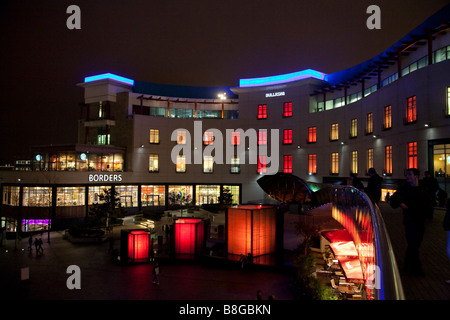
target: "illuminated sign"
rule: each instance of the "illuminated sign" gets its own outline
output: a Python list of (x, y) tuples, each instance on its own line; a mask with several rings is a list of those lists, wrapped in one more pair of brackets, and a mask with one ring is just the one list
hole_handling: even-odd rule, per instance
[(134, 85), (134, 80), (130, 79), (120, 76), (109, 73), (104, 73), (106, 74), (94, 75), (96, 76), (85, 77), (84, 82), (86, 83), (99, 80), (110, 79), (114, 80), (130, 85)]
[(90, 174), (89, 177), (89, 182), (120, 182), (123, 180), (121, 174)]
[(307, 69), (305, 70), (287, 74), (258, 78), (240, 79), (240, 87), (249, 87), (271, 85), (285, 83), (304, 79), (309, 78), (315, 78), (321, 80), (326, 80), (326, 74), (321, 72), (316, 71), (311, 69)]
[(280, 92), (266, 93), (265, 96), (266, 98), (277, 97), (281, 96), (285, 96), (285, 92), (283, 91), (284, 92)]

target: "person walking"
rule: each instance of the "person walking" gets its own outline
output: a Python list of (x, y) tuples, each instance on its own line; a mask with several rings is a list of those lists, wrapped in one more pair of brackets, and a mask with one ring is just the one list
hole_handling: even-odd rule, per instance
[(368, 171), (369, 176), (367, 188), (365, 188), (365, 191), (374, 204), (378, 204), (378, 203), (381, 198), (382, 178), (379, 176), (374, 168), (370, 168)]
[(397, 190), (392, 196), (390, 200), (390, 204), (392, 208), (401, 208), (403, 213), (403, 221), (407, 245), (404, 261), (404, 270), (406, 273), (418, 276), (425, 276), (419, 256), (419, 249), (424, 236), (426, 215), (426, 210), (430, 201), (428, 193), (419, 184), (419, 170), (414, 168), (406, 170), (406, 183)]
[[(450, 262), (450, 199), (447, 198), (446, 201), (446, 212), (444, 217), (443, 226), (444, 229), (447, 233), (447, 237), (446, 252), (449, 260)], [(450, 285), (450, 280), (445, 280), (446, 284)]]
[(159, 285), (159, 276), (160, 270), (159, 263), (157, 262), (155, 262), (153, 268), (152, 272), (153, 276), (153, 278), (152, 282)]
[(28, 250), (31, 251), (32, 251), (32, 248), (33, 240), (31, 235), (28, 240), (28, 245), (29, 243)]

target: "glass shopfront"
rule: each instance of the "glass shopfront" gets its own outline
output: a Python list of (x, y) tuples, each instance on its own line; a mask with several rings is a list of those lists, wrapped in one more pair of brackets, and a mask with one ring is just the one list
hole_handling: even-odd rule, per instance
[(141, 188), (141, 202), (143, 207), (152, 206), (165, 206), (165, 185), (142, 185)]
[(52, 204), (52, 187), (23, 187), (23, 207), (50, 207)]
[(136, 185), (125, 185), (123, 186), (117, 186), (116, 185), (115, 190), (118, 194), (122, 207), (138, 207), (138, 186)]
[(168, 188), (168, 195), (169, 205), (187, 205), (192, 203), (193, 195), (193, 186), (191, 185), (169, 185)]
[(85, 187), (58, 187), (57, 190), (57, 206), (84, 206), (85, 204)]
[(196, 205), (209, 204), (214, 204), (219, 203), (220, 189), (220, 185), (197, 185), (196, 188)]

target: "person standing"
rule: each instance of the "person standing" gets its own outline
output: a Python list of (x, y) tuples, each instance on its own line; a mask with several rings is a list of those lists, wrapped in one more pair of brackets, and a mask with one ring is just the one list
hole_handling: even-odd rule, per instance
[(366, 187), (365, 191), (370, 198), (374, 204), (378, 204), (378, 203), (381, 198), (382, 178), (379, 176), (374, 168), (370, 168), (368, 171), (369, 176), (367, 188)]
[(153, 281), (151, 282), (158, 284), (159, 286), (159, 277), (160, 269), (159, 264), (160, 263), (156, 262), (155, 261), (152, 272), (153, 276)]
[(418, 276), (425, 276), (419, 256), (419, 249), (424, 236), (426, 215), (426, 209), (429, 204), (429, 198), (428, 194), (423, 187), (419, 186), (419, 170), (414, 168), (406, 170), (406, 183), (397, 190), (392, 196), (390, 200), (390, 204), (392, 208), (401, 208), (403, 213), (403, 221), (407, 245), (404, 261), (404, 269), (406, 273), (412, 274)]

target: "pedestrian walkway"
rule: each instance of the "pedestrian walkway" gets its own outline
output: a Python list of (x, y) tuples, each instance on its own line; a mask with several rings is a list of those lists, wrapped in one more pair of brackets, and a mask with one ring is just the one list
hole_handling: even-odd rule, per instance
[(425, 274), (424, 278), (406, 274), (402, 271), (404, 255), (406, 250), (406, 242), (402, 219), (403, 219), (401, 209), (392, 209), (388, 203), (380, 202), (380, 209), (388, 232), (399, 269), (406, 300), (450, 300), (450, 286), (444, 282), (450, 278), (450, 263), (446, 253), (446, 233), (443, 228), (442, 224), (445, 212), (444, 209), (435, 208), (432, 221), (427, 221), (424, 238), (420, 250), (420, 256)]

